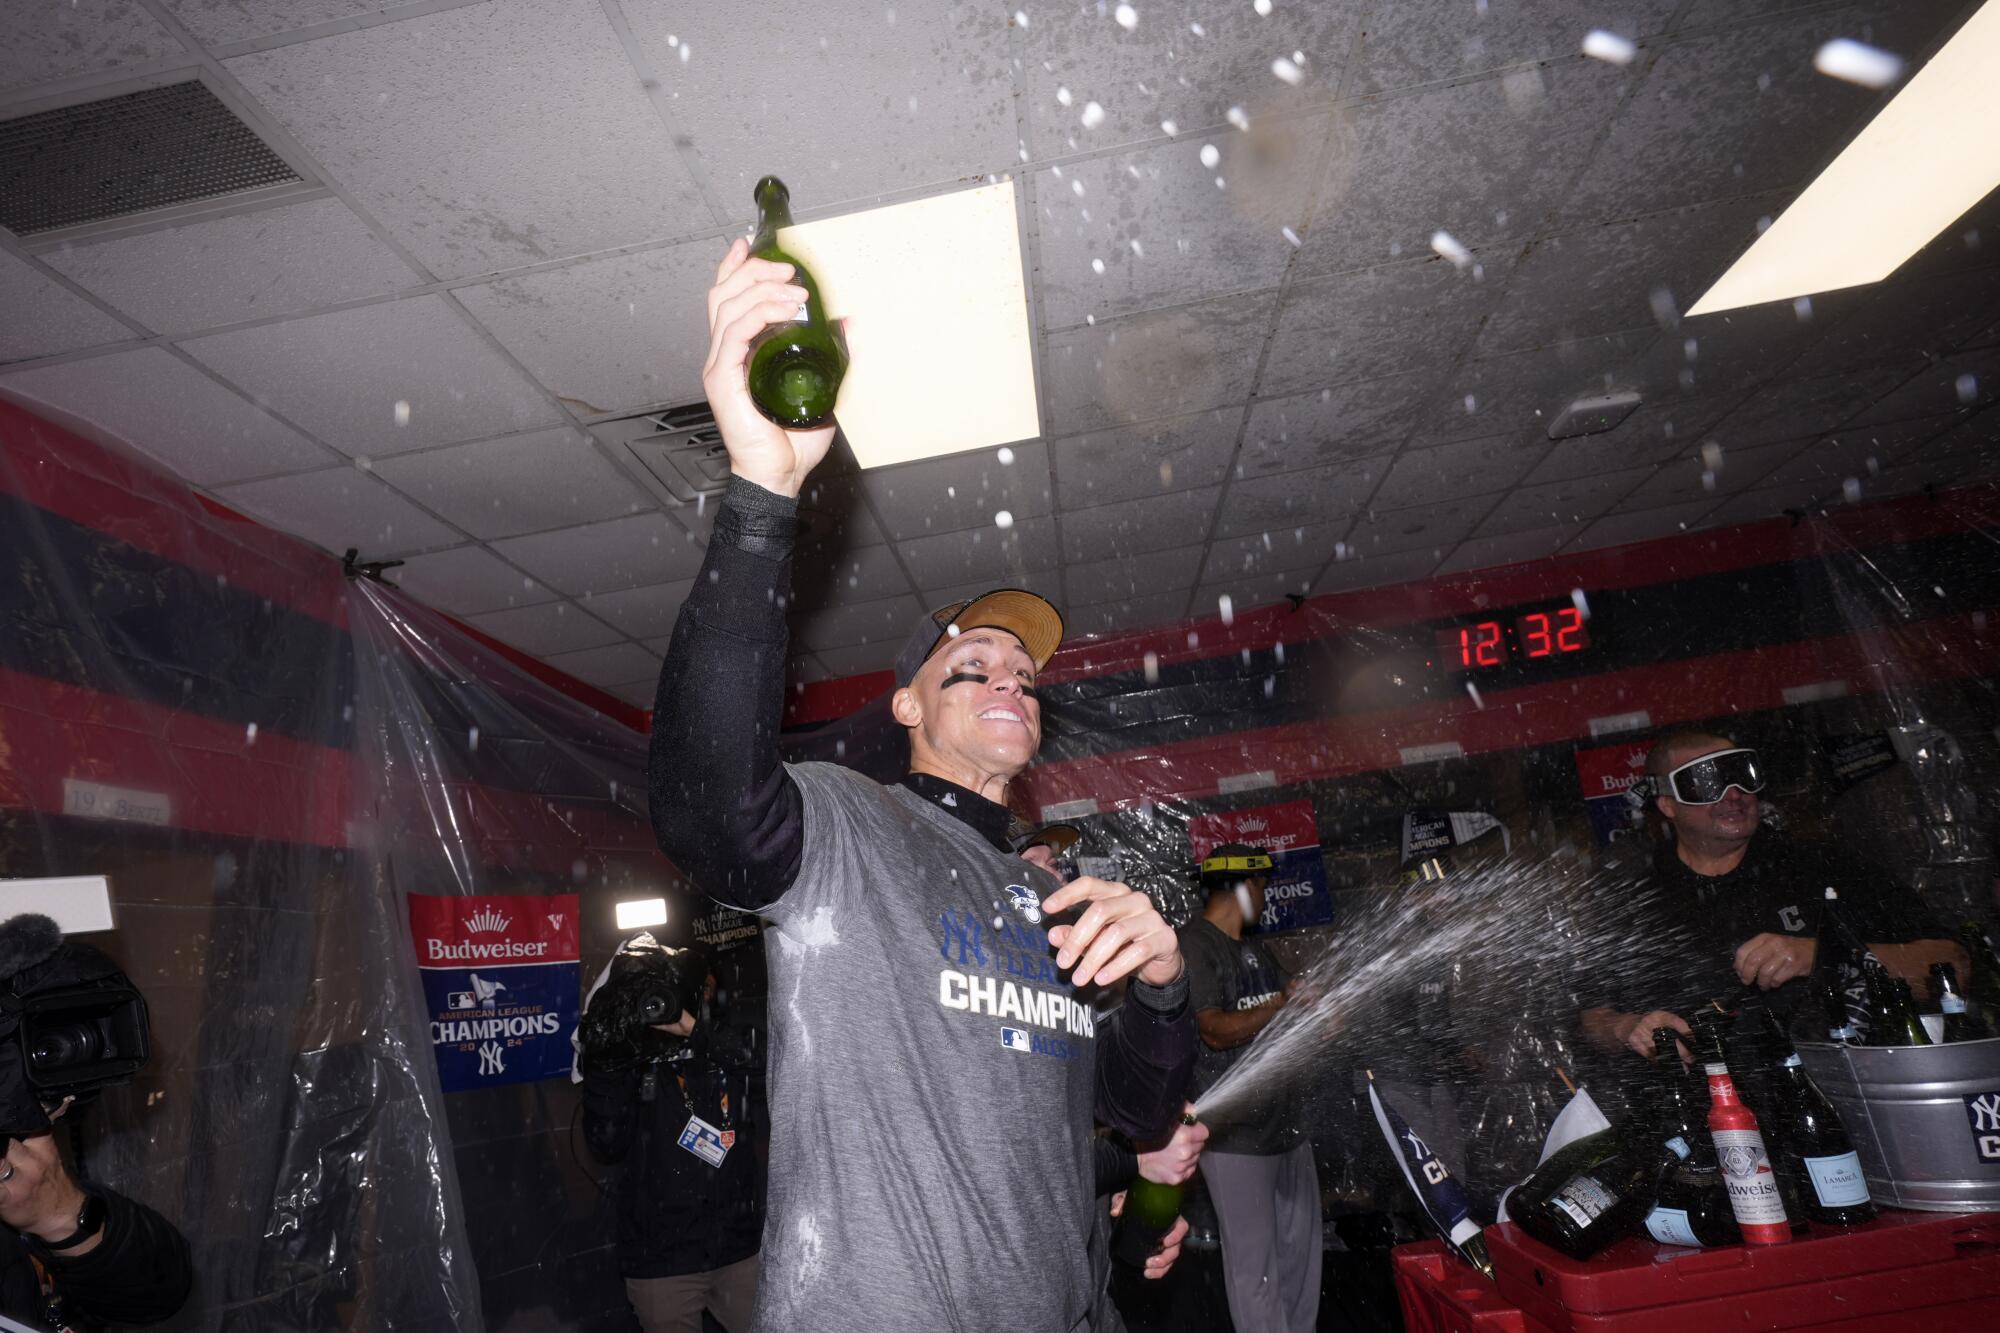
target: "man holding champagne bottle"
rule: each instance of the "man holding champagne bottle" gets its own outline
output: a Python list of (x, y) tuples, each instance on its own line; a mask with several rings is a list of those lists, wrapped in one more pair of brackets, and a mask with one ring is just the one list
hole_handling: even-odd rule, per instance
[(1693, 938), (1686, 956), (1652, 959), (1640, 976), (1619, 979), (1620, 1000), (1583, 1011), (1583, 1033), (1601, 1048), (1653, 1055), (1656, 1028), (1690, 1033), (1689, 1020), (1710, 1001), (1743, 998), (1789, 1025), (1815, 966), (1826, 888), (1835, 887), (1848, 922), (1890, 972), (1924, 983), (1933, 961), (1962, 962), (1962, 952), (1909, 895), (1896, 898), (1883, 876), (1762, 827), (1759, 795), (1767, 780), (1759, 754), (1722, 736), (1690, 732), (1668, 736), (1647, 757), (1656, 806), (1674, 832), (1653, 865), (1653, 882), (1665, 920), (1645, 927), (1654, 939)]
[[(772, 1147), (755, 1329), (864, 1333), (1000, 1328), (1079, 1331), (1090, 1326), (1093, 1117), (1142, 1142), (1164, 1137), (1183, 1109), (1195, 1057), (1194, 1023), (1177, 938), (1148, 899), (1122, 884), (1082, 876), (1066, 886), (1013, 853), (1005, 793), (1038, 749), (1042, 718), (1034, 680), (1062, 638), (1060, 614), (1035, 594), (1000, 588), (921, 618), (898, 659), (892, 712), (911, 740), (909, 777), (887, 786), (833, 764), (784, 765), (779, 747), (797, 495), (832, 443), (834, 425), (785, 430), (758, 409), (745, 378), (755, 342), (766, 330), (823, 317), (794, 265), (752, 257), (741, 239), (730, 246), (708, 296), (710, 343), (703, 383), (732, 466), (702, 571), (681, 610), (658, 688), (649, 770), (652, 818), (662, 849), (713, 898), (764, 915), (770, 971)], [(1130, 977), (1120, 1021), (1099, 1029), (1089, 992)]]

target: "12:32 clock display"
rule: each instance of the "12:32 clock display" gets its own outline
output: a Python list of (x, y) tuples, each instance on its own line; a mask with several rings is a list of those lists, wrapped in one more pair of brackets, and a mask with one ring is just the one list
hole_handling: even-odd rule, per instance
[(1467, 670), (1502, 667), (1512, 663), (1566, 657), (1586, 650), (1591, 644), (1582, 612), (1573, 605), (1450, 626), (1438, 631), (1438, 650), (1446, 669)]

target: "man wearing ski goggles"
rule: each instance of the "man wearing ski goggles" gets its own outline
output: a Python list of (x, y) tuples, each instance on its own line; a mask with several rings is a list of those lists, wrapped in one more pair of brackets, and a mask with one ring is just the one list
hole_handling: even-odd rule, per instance
[(1709, 941), (1674, 963), (1675, 977), (1648, 983), (1659, 991), (1643, 998), (1651, 1002), (1585, 1010), (1583, 1027), (1600, 1045), (1627, 1047), (1649, 1057), (1654, 1053), (1651, 1032), (1660, 1026), (1688, 1032), (1687, 1017), (1710, 997), (1729, 1002), (1760, 994), (1760, 1003), (1787, 1018), (1799, 1002), (1817, 953), (1817, 933), (1826, 887), (1838, 889), (1843, 907), (1880, 961), (1894, 973), (1923, 984), (1932, 961), (1958, 961), (1958, 952), (1941, 927), (1927, 919), (1913, 899), (1889, 889), (1885, 875), (1850, 863), (1829, 849), (1799, 844), (1762, 825), (1762, 802), (1767, 774), (1757, 751), (1711, 733), (1680, 733), (1660, 741), (1647, 757), (1655, 804), (1674, 834), (1656, 858), (1653, 877), (1668, 911)]

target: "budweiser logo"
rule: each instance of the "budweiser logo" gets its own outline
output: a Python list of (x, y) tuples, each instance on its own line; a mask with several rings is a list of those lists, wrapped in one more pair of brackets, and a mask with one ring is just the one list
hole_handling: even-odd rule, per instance
[(511, 918), (498, 913), (488, 906), (469, 916), (466, 925), (471, 932), (502, 932), (511, 924)]

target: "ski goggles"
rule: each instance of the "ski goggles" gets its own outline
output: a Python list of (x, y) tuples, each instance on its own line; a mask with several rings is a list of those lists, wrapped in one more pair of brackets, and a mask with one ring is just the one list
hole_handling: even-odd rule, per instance
[(1708, 754), (1675, 768), (1663, 779), (1664, 793), (1680, 804), (1703, 806), (1720, 802), (1732, 786), (1750, 794), (1761, 792), (1765, 785), (1758, 754), (1753, 748), (1735, 748)]

